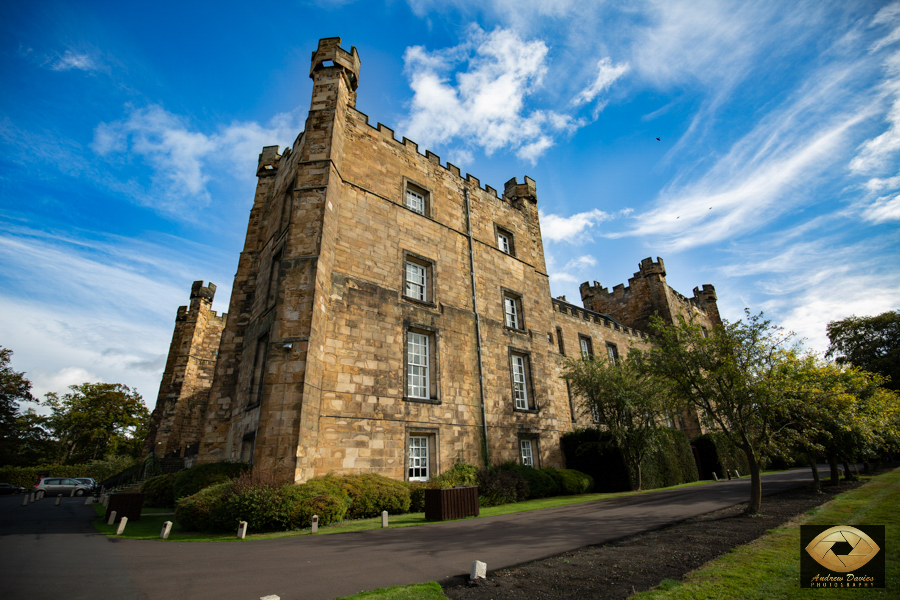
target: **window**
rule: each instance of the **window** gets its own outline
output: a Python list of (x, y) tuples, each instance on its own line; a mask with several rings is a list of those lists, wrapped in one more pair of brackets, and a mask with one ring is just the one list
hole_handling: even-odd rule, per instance
[(701, 326), (702, 334), (703, 338), (708, 338), (709, 336), (709, 332), (706, 326)]
[(425, 214), (425, 196), (411, 189), (406, 189), (406, 207), (420, 214)]
[(495, 229), (498, 249), (502, 252), (515, 257), (515, 251), (514, 236), (510, 231), (495, 225)]
[(521, 465), (530, 466), (534, 467), (534, 456), (532, 440), (530, 439), (520, 439), (520, 449)]
[(248, 464), (252, 464), (255, 445), (255, 433), (250, 433), (243, 436), (241, 448), (241, 452), (240, 461)]
[(409, 436), (409, 443), (408, 466), (408, 479), (411, 481), (425, 481), (429, 479), (429, 438), (426, 436)]
[(512, 391), (515, 410), (535, 410), (535, 404), (532, 394), (532, 388), (530, 378), (530, 358), (526, 353), (510, 350), (510, 360)]
[(504, 322), (506, 327), (518, 330), (524, 330), (524, 320), (522, 312), (522, 298), (517, 294), (503, 290), (503, 300)]
[(273, 306), (277, 301), (281, 262), (282, 258), (282, 252), (280, 249), (273, 258), (270, 270), (269, 287), (267, 297), (267, 308)]
[(556, 328), (557, 336), (558, 348), (561, 355), (565, 356), (565, 348), (563, 338), (562, 329), (559, 327)]
[(436, 330), (422, 326), (416, 326), (406, 330), (406, 345), (407, 349), (406, 370), (406, 399), (416, 401), (439, 402), (438, 365), (437, 357)]
[(579, 335), (579, 339), (582, 356), (584, 358), (593, 358), (593, 353), (592, 342), (590, 338), (583, 335)]
[(425, 267), (409, 260), (406, 263), (406, 283), (405, 296), (421, 301), (427, 301), (427, 271)]
[(610, 362), (614, 367), (618, 361), (618, 356), (617, 347), (615, 344), (607, 343), (606, 345), (608, 356)]
[(430, 336), (411, 331), (408, 334), (408, 386), (407, 395), (412, 398), (430, 398), (429, 348)]
[(268, 344), (268, 334), (263, 334), (257, 341), (254, 359), (253, 368), (251, 375), (249, 390), (249, 399), (247, 408), (252, 408), (260, 403), (261, 396), (264, 382), (266, 357)]
[(403, 291), (403, 298), (430, 305), (435, 306), (434, 288), (433, 283), (434, 261), (404, 250)]
[(403, 178), (403, 187), (402, 196), (405, 207), (412, 211), (425, 216), (430, 216), (430, 203), (431, 195), (428, 189), (411, 182), (407, 178)]

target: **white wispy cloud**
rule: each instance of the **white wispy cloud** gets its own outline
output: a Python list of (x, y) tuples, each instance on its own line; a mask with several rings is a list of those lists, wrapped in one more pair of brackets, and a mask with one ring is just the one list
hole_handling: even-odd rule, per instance
[(611, 214), (598, 209), (594, 209), (566, 217), (550, 213), (546, 213), (539, 209), (539, 216), (541, 223), (541, 231), (543, 239), (552, 242), (562, 242), (577, 243), (584, 240), (584, 236), (588, 236), (588, 230), (603, 222), (618, 217), (625, 216), (631, 213), (632, 209), (624, 209), (615, 214)]
[(48, 58), (47, 67), (56, 71), (66, 71), (74, 69), (88, 72), (100, 70), (104, 67), (97, 57), (87, 53), (80, 53), (67, 50), (61, 55), (58, 55), (52, 58)]
[[(409, 47), (404, 54), (405, 70), (414, 94), (410, 104), (410, 115), (403, 125), (409, 136), (423, 146), (453, 142), (482, 149), (488, 156), (501, 148), (516, 151), (519, 158), (533, 162), (554, 143), (552, 136), (575, 129), (580, 125), (573, 117), (551, 110), (526, 108), (526, 97), (541, 86), (546, 67), (548, 48), (542, 40), (525, 41), (512, 31), (499, 28), (487, 33), (474, 25), (468, 29), (465, 39), (458, 46), (430, 52), (421, 46)], [(462, 65), (466, 65), (451, 78), (451, 73)]]
[[(592, 102), (599, 96), (609, 90), (613, 83), (629, 71), (630, 67), (627, 63), (616, 64), (614, 65), (609, 57), (604, 57), (597, 63), (597, 77), (590, 85), (579, 93), (573, 100), (574, 105), (582, 105)], [(599, 113), (607, 104), (606, 100), (601, 99), (596, 103), (594, 111), (595, 119)]]
[(221, 126), (211, 133), (200, 131), (186, 117), (174, 114), (157, 105), (141, 108), (127, 106), (127, 116), (114, 122), (100, 124), (95, 128), (92, 149), (101, 157), (124, 155), (145, 163), (152, 171), (150, 187), (145, 194), (146, 203), (163, 211), (173, 210), (184, 214), (186, 208), (206, 206), (210, 200), (209, 183), (214, 174), (251, 180), (255, 174), (256, 157), (264, 146), (289, 143), (303, 127), (299, 117), (293, 114), (278, 114), (265, 126), (252, 122), (235, 122)]

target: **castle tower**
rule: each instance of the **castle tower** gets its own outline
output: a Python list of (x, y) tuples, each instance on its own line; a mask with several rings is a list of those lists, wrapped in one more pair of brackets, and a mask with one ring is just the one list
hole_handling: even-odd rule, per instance
[(212, 380), (220, 339), (227, 315), (218, 316), (211, 308), (216, 288), (214, 284), (203, 286), (203, 281), (195, 281), (191, 289), (189, 306), (180, 306), (177, 311), (174, 332), (155, 408), (151, 415), (148, 437), (143, 452), (144, 456), (154, 451), (158, 457), (186, 458), (197, 453), (210, 388)]
[(709, 329), (722, 324), (718, 309), (715, 288), (706, 283), (701, 290), (694, 288), (694, 297), (688, 298), (677, 292), (667, 284), (664, 260), (658, 257), (655, 263), (649, 256), (641, 261), (638, 271), (628, 281), (627, 287), (623, 284), (616, 285), (611, 292), (595, 281), (593, 286), (586, 282), (581, 284), (580, 291), (585, 308), (607, 314), (628, 326), (649, 332), (651, 316), (657, 315), (667, 324), (673, 323), (676, 316), (692, 318), (702, 326)]

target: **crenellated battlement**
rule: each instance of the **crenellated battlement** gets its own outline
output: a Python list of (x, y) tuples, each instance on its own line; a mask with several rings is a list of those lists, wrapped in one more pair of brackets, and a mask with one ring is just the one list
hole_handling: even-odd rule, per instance
[(639, 265), (639, 271), (634, 274), (634, 278), (641, 276), (646, 277), (652, 275), (658, 275), (665, 279), (666, 273), (664, 262), (659, 256), (656, 262), (653, 261), (651, 257), (648, 257), (643, 259)]
[(277, 175), (279, 164), (282, 157), (279, 153), (279, 145), (267, 146), (263, 148), (258, 160), (257, 177), (265, 177)]
[(352, 45), (350, 53), (340, 47), (341, 37), (319, 39), (317, 50), (312, 53), (310, 71), (309, 76), (313, 79), (315, 72), (329, 68), (340, 68), (347, 78), (350, 90), (355, 91), (358, 85), (360, 70), (360, 61), (356, 47)]
[(203, 280), (193, 282), (191, 289), (190, 298), (202, 298), (212, 302), (214, 299), (216, 289), (216, 285), (210, 282), (208, 286), (203, 287)]
[(646, 333), (633, 328), (628, 327), (606, 314), (600, 313), (568, 303), (565, 299), (555, 298), (551, 298), (552, 310), (556, 313), (569, 316), (577, 320), (591, 323), (641, 339), (645, 339), (648, 337)]

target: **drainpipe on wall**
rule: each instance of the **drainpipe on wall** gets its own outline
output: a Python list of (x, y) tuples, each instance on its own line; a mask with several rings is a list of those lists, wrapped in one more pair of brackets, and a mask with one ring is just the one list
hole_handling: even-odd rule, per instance
[(464, 188), (464, 196), (467, 220), (467, 234), (470, 264), (470, 270), (472, 293), (472, 303), (475, 320), (479, 389), (482, 418), (485, 468), (489, 466), (489, 459), (488, 438), (484, 392), (482, 358), (482, 341), (480, 327), (480, 317), (477, 305), (476, 283), (473, 242), (470, 207), (468, 190)]

